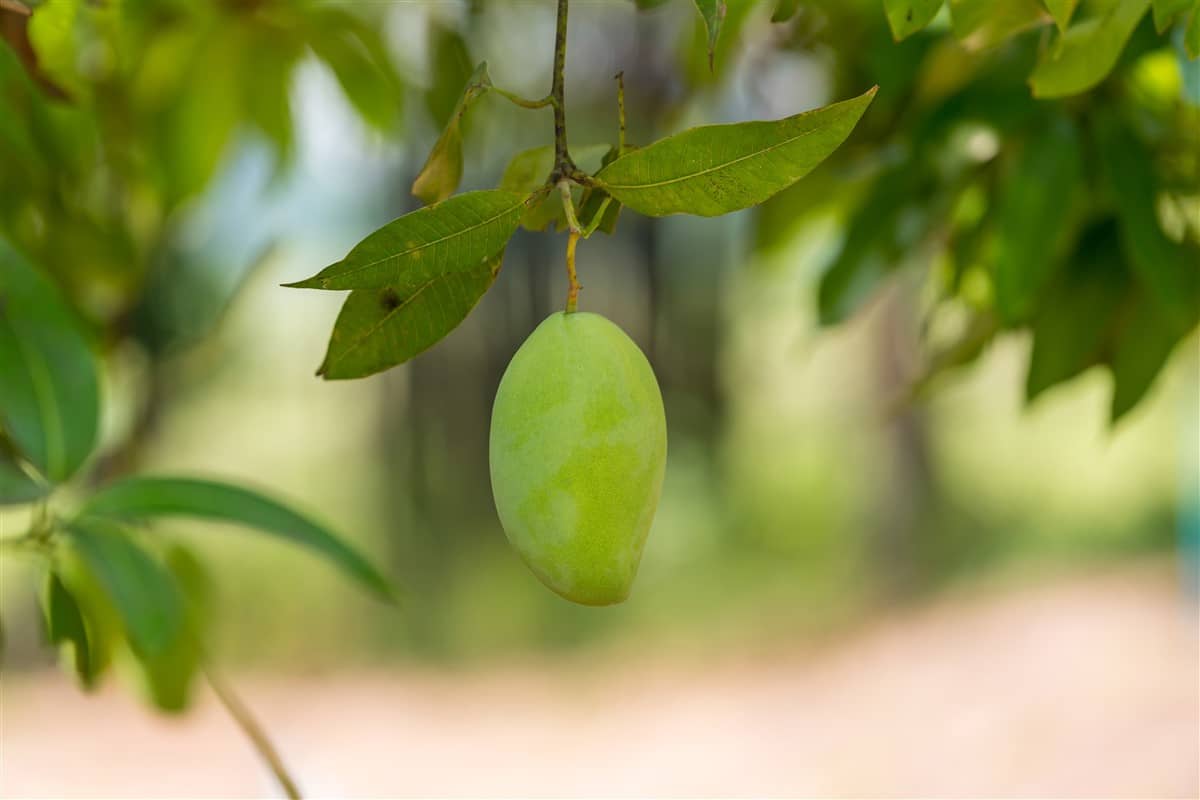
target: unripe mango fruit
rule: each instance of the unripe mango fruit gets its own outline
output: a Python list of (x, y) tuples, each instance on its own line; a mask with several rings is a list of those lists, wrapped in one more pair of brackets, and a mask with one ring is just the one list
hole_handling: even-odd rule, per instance
[(666, 424), (662, 397), (650, 364), (635, 343), (617, 326), (597, 313), (556, 313), (544, 320), (518, 349), (501, 380), (494, 403), (490, 435), (490, 472), (496, 508), (509, 541), (532, 571), (548, 587), (568, 600), (587, 605), (607, 605), (622, 602), (629, 594), (660, 497), (666, 462)]

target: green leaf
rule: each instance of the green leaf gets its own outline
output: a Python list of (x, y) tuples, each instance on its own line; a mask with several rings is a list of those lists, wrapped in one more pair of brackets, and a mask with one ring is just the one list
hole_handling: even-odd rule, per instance
[[(545, 185), (554, 164), (554, 145), (546, 145), (523, 151), (512, 158), (507, 166), (499, 184), (499, 189), (530, 195)], [(539, 202), (533, 205), (522, 215), (520, 225), (528, 230), (536, 231), (565, 227), (566, 222), (561, 196), (555, 192), (550, 192)], [(604, 144), (576, 146), (570, 149), (571, 156), (578, 167), (589, 174), (596, 172), (604, 163), (605, 158), (612, 148)]]
[(915, 163), (907, 160), (883, 172), (866, 193), (864, 202), (854, 213), (846, 226), (843, 246), (837, 257), (822, 277), (818, 290), (819, 321), (823, 325), (837, 324), (852, 315), (874, 291), (879, 280), (898, 266), (901, 259), (894, 253), (897, 229), (903, 212), (919, 197), (923, 203), (927, 182)]
[(1114, 424), (1141, 401), (1166, 363), (1172, 351), (1182, 338), (1181, 331), (1159, 313), (1154, 303), (1139, 294), (1115, 343), (1111, 361), (1114, 383), (1110, 418)]
[(165, 516), (185, 516), (241, 524), (303, 546), (326, 558), (345, 573), (381, 596), (392, 598), (393, 591), (388, 581), (362, 556), (325, 527), (273, 500), (244, 488), (206, 480), (163, 477), (133, 477), (107, 486), (92, 496), (82, 509), (82, 514), (132, 520), (142, 520)]
[(714, 55), (721, 28), (727, 11), (725, 0), (693, 0), (704, 22), (707, 33), (708, 58), (710, 70), (714, 67)]
[(1066, 30), (1077, 6), (1079, 0), (1044, 0), (1044, 4), (1061, 32)]
[(1042, 23), (1045, 12), (1037, 0), (949, 0), (953, 34), (969, 49), (980, 49), (992, 47), (1025, 30)]
[(1152, 0), (1152, 7), (1154, 23), (1156, 31), (1161, 34), (1174, 22), (1179, 15), (1194, 5), (1195, 0)]
[(475, 68), (463, 37), (456, 31), (434, 20), (430, 36), (430, 61), (429, 72), (432, 83), (424, 95), (426, 107), (437, 126), (442, 129), (450, 122), (459, 105), (463, 87), (470, 86)]
[(1072, 212), (1072, 203), (1082, 172), (1079, 135), (1068, 119), (1060, 119), (1026, 145), (1001, 186), (998, 207), (995, 214), (995, 237), (994, 274), (996, 307), (1003, 321), (1009, 325), (1026, 319), (1034, 309), (1037, 299), (1060, 262), (1058, 249)]
[(183, 546), (173, 545), (165, 552), (164, 563), (182, 589), (185, 602), (184, 629), (175, 642), (162, 653), (152, 657), (138, 659), (145, 691), (150, 701), (162, 711), (179, 712), (187, 707), (203, 654), (203, 643), (211, 596), (211, 581), (193, 554)]
[(687, 130), (620, 157), (596, 173), (602, 187), (623, 204), (636, 211), (653, 217), (679, 213), (715, 216), (756, 205), (799, 180), (839, 146), (845, 140), (874, 97), (875, 87), (859, 97), (776, 121), (760, 121), (701, 127)]
[(27, 504), (48, 494), (50, 487), (37, 481), (21, 467), (15, 455), (7, 451), (4, 441), (0, 433), (0, 505)]
[(928, 25), (936, 15), (943, 5), (943, 0), (884, 0), (885, 11), (893, 37), (896, 41), (900, 41), (922, 29)]
[(413, 183), (412, 193), (427, 204), (437, 203), (451, 196), (456, 190), (461, 180), (463, 168), (462, 141), (462, 119), (474, 101), (492, 88), (486, 62), (481, 62), (466, 84), (450, 118)]
[(0, 427), (25, 459), (51, 482), (61, 482), (70, 477), (90, 454), (95, 443), (99, 412), (97, 367), (80, 325), (54, 285), (0, 236), (0, 376)]
[(1056, 98), (1080, 93), (1096, 85), (1112, 70), (1127, 41), (1148, 9), (1150, 0), (1116, 0), (1101, 14), (1073, 24), (1060, 37), (1057, 43), (1042, 54), (1030, 78), (1034, 96), (1041, 98)]
[(771, 18), (772, 23), (779, 23), (787, 21), (794, 17), (798, 9), (799, 4), (799, 0), (777, 0), (776, 6)]
[(132, 647), (139, 656), (153, 657), (167, 652), (181, 634), (184, 623), (184, 601), (172, 575), (161, 563), (138, 544), (123, 528), (111, 521), (92, 517), (79, 517), (69, 523), (68, 528), (70, 545), (117, 611)]
[(42, 601), (47, 637), (51, 644), (59, 646), (62, 658), (68, 663), (84, 688), (93, 688), (98, 677), (100, 664), (93, 660), (87, 629), (80, 606), (57, 573), (50, 571), (42, 595)]
[(1195, 59), (1200, 58), (1200, 4), (1198, 4), (1192, 10), (1184, 35), (1184, 42), (1187, 53), (1190, 59)]
[(1193, 326), (1200, 315), (1200, 253), (1196, 247), (1170, 240), (1160, 227), (1155, 210), (1157, 195), (1153, 155), (1115, 115), (1102, 115), (1096, 121), (1096, 136), (1102, 165), (1116, 204), (1122, 244), (1137, 277), (1149, 296), (1176, 327), (1185, 330)]
[(1033, 346), (1026, 383), (1026, 398), (1031, 401), (1051, 386), (1071, 378), (1104, 360), (1107, 346), (1117, 313), (1129, 289), (1129, 278), (1121, 261), (1115, 234), (1110, 225), (1085, 236), (1068, 271), (1049, 294), (1045, 296), (1033, 324)]
[(515, 231), (526, 206), (527, 194), (501, 190), (486, 190), (466, 193), (402, 216), (372, 233), (353, 248), (345, 258), (306, 280), (286, 285), (297, 288), (315, 288), (331, 290), (392, 288), (406, 296), (449, 273), (475, 270), (502, 250)]
[(373, 46), (365, 38), (377, 35), (356, 24), (353, 28), (335, 24), (327, 27), (319, 26), (312, 29), (309, 44), (317, 57), (331, 68), (347, 98), (363, 119), (378, 129), (386, 131), (395, 126), (400, 114), (402, 94), (395, 79), (383, 45)]
[(337, 318), (325, 357), (317, 373), (329, 380), (365, 377), (405, 362), (432, 346), (453, 330), (467, 315), (491, 286), (500, 268), (503, 253), (430, 278), (423, 284), (416, 286), (353, 291), (347, 300)]

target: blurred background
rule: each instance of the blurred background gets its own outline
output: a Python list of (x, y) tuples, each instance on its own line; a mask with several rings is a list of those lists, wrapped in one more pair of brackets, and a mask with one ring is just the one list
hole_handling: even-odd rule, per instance
[[(630, 141), (642, 144), (694, 124), (784, 116), (881, 86), (877, 101), (841, 151), (805, 181), (759, 208), (715, 219), (621, 217), (616, 233), (580, 243), (581, 308), (609, 316), (645, 349), (663, 389), (670, 435), (665, 490), (631, 600), (616, 608), (578, 608), (544, 589), (508, 547), (492, 506), (486, 455), (490, 406), (502, 371), (526, 335), (565, 299), (564, 233), (520, 232), (508, 248), (498, 281), (457, 331), (414, 361), (369, 379), (327, 383), (315, 377), (341, 296), (279, 288), (329, 265), (380, 224), (419, 206), (408, 190), (475, 63), (486, 59), (495, 85), (535, 98), (548, 89), (555, 9), (549, 0), (368, 2), (128, 4), (138, 15), (116, 34), (106, 4), (71, 6), (65, 64), (31, 56), (40, 36), (24, 14), (4, 8), (1, 205), (6, 233), (41, 260), (104, 345), (104, 428), (95, 481), (135, 470), (232, 478), (290, 500), (352, 539), (404, 589), (399, 608), (378, 604), (306, 553), (217, 526), (172, 521), (163, 533), (190, 544), (214, 577), (219, 601), (211, 648), (311, 795), (481, 795), (1196, 796), (1200, 789), (1200, 704), (1196, 582), (1200, 533), (1200, 352), (1194, 330), (1176, 346), (1138, 404), (1110, 425), (1111, 374), (1088, 368), (1026, 402), (1031, 333), (986, 326), (966, 357), (937, 360), (943, 330), (973, 332), (988, 293), (985, 248), (958, 246), (993, 215), (1008, 156), (1049, 116), (1132, 108), (1162, 135), (1146, 144), (1176, 158), (1177, 226), (1200, 228), (1197, 129), (1188, 129), (1190, 65), (1145, 17), (1112, 76), (1093, 93), (1064, 101), (1033, 101), (1025, 83), (1044, 31), (1034, 30), (971, 50), (951, 38), (946, 18), (897, 45), (878, 2), (805, 2), (783, 23), (773, 3), (731, 2), (712, 73), (691, 3), (572, 2), (566, 90), (569, 140), (580, 145), (616, 141), (615, 72), (625, 71)], [(6, 796), (266, 796), (278, 789), (206, 690), (184, 716), (162, 716), (117, 681), (82, 695), (41, 636), (35, 564), (0, 561), (5, 649), (0, 689), (0, 790)], [(521, 110), (492, 94), (466, 116), (464, 189), (494, 187), (513, 154), (551, 141), (550, 112)], [(2, 508), (0, 534), (23, 530), (28, 511)], [(826, 277), (855, 257), (862, 263), (839, 290)]]

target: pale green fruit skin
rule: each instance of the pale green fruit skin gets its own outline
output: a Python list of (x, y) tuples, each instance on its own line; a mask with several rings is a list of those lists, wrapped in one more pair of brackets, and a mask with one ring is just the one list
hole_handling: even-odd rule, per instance
[(640, 349), (620, 328), (596, 313), (555, 313), (540, 324), (513, 357), (499, 385), (493, 409), (490, 438), (490, 466), (493, 491), (499, 516), (510, 543), (544, 584), (568, 600), (587, 605), (612, 605), (628, 598), (661, 493), (666, 461), (666, 422), (661, 394), (651, 367)]

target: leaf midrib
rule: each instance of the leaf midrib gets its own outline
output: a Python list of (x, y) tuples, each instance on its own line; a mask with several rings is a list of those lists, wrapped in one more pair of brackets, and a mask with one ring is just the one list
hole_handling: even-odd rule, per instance
[[(692, 179), (733, 166), (743, 161), (763, 155), (781, 147), (786, 146), (808, 135), (817, 132), (821, 128), (812, 128), (778, 143), (709, 168), (675, 178), (652, 183), (638, 184), (614, 184), (603, 181), (603, 177), (597, 176), (605, 186), (611, 189), (627, 189), (634, 190), (655, 188)], [(646, 148), (639, 152), (644, 155), (650, 148)]]
[(400, 258), (460, 236), (465, 235), (489, 224), (524, 205), (525, 200), (523, 198), (512, 206), (493, 216), (466, 228), (461, 229), (438, 239), (426, 242), (414, 247), (394, 253), (325, 278), (324, 282), (338, 278), (343, 278), (370, 268), (393, 258)]

